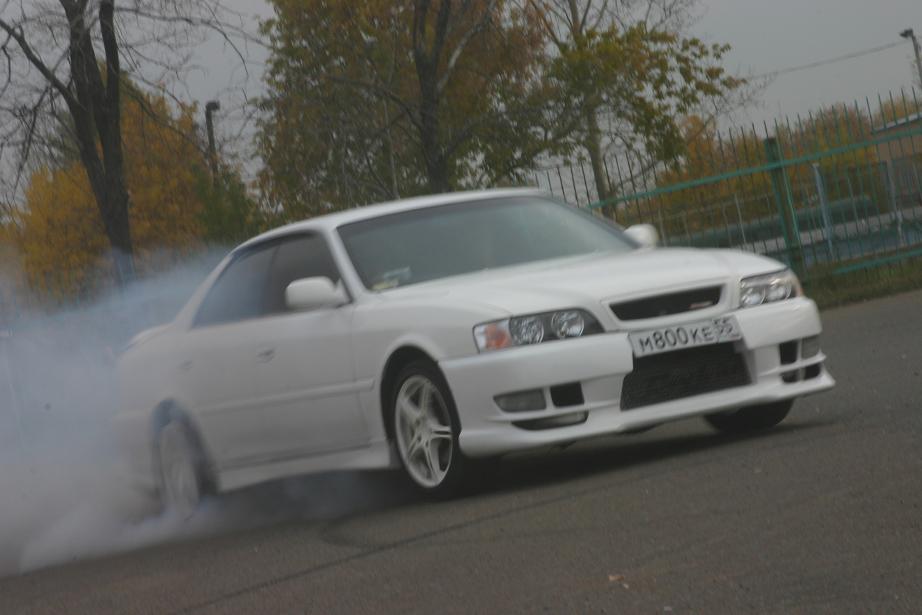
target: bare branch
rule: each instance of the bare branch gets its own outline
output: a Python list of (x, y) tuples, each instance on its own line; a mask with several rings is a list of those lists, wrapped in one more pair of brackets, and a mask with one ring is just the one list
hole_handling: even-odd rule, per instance
[[(62, 82), (34, 51), (27, 41), (24, 33), (21, 28), (16, 26), (1, 18), (0, 19), (0, 28), (7, 33), (9, 38), (14, 39), (26, 58), (59, 93), (62, 96), (71, 103), (76, 104), (76, 100), (69, 88)], [(4, 44), (4, 51), (6, 48), (6, 44)]]

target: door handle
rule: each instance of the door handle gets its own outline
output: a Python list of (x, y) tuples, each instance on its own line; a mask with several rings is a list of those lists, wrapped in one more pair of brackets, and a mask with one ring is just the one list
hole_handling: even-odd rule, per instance
[(267, 350), (260, 351), (257, 355), (257, 360), (260, 362), (269, 362), (274, 358), (275, 354), (275, 349), (265, 349)]

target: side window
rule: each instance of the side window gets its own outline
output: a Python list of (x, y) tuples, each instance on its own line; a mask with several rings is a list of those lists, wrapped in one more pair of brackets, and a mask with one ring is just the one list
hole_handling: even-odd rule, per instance
[(277, 243), (269, 246), (243, 253), (230, 263), (213, 285), (199, 309), (194, 322), (195, 327), (239, 321), (260, 316), (264, 311), (266, 286), (269, 273), (269, 266), (276, 251)]
[(271, 267), (266, 308), (267, 313), (281, 313), (287, 311), (285, 300), (285, 290), (290, 283), (303, 278), (323, 276), (329, 278), (334, 284), (340, 282), (340, 275), (324, 238), (316, 233), (295, 236), (282, 242), (279, 247)]

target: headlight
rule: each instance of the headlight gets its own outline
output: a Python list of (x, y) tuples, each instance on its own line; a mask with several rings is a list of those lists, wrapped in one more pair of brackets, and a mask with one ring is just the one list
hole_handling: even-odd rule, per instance
[(552, 312), (521, 316), (477, 325), (473, 331), (477, 348), (481, 352), (577, 337), (601, 332), (602, 328), (598, 321), (590, 314), (584, 310), (576, 309), (568, 309)]
[(740, 308), (753, 307), (767, 303), (772, 303), (803, 295), (802, 288), (796, 275), (790, 270), (784, 270), (776, 273), (745, 278), (741, 281), (740, 290)]

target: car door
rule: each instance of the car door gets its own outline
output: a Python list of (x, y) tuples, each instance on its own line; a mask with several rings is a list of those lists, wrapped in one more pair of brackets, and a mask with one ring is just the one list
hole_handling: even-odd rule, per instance
[(251, 351), (256, 380), (259, 423), (252, 426), (252, 432), (265, 446), (261, 456), (250, 461), (276, 461), (321, 454), (358, 446), (367, 442), (367, 432), (357, 393), (363, 384), (356, 383), (350, 339), (354, 308), (350, 303), (339, 307), (294, 312), (287, 310), (284, 291), (291, 282), (305, 278), (322, 276), (340, 284), (340, 276), (324, 237), (316, 232), (288, 236), (281, 241), (270, 265), (265, 316), (258, 321), (259, 343)]
[(190, 328), (178, 343), (177, 364), (173, 367), (178, 373), (181, 402), (189, 410), (200, 427), (206, 444), (216, 463), (222, 466), (258, 453), (262, 447), (247, 435), (256, 419), (259, 400), (253, 349), (259, 346), (259, 322), (264, 315), (269, 268), (278, 246), (274, 242), (238, 252), (226, 266), (205, 296), (194, 317)]

